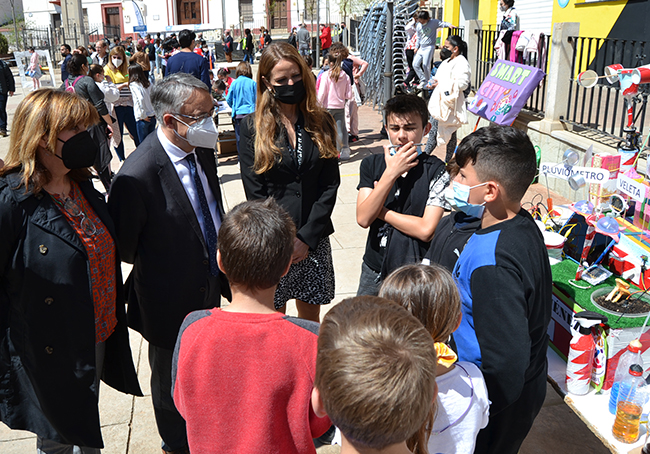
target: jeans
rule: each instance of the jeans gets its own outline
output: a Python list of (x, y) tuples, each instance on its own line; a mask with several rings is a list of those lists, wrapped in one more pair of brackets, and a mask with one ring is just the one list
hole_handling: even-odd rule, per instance
[(345, 109), (328, 109), (329, 112), (333, 117), (336, 123), (338, 139), (337, 142), (337, 148), (340, 152), (342, 148), (349, 148), (348, 139), (348, 132), (346, 127), (345, 114)]
[(413, 67), (421, 83), (427, 83), (430, 77), (431, 73), (431, 63), (434, 51), (433, 45), (428, 47), (421, 47), (415, 55), (413, 62)]
[(7, 127), (7, 121), (8, 117), (6, 109), (7, 104), (8, 94), (6, 94), (0, 93), (0, 130), (6, 131)]
[(115, 106), (115, 112), (117, 117), (120, 135), (121, 135), (122, 139), (120, 143), (116, 148), (116, 153), (120, 161), (124, 161), (125, 157), (124, 146), (124, 140), (123, 127), (125, 123), (129, 132), (133, 137), (136, 147), (139, 146), (140, 142), (138, 136), (134, 111), (132, 106)]
[(173, 351), (151, 345), (149, 345), (149, 360), (151, 368), (151, 391), (155, 417), (158, 431), (163, 441), (162, 446), (163, 450), (168, 451), (187, 449), (188, 444), (186, 430), (185, 421), (177, 410), (173, 401), (171, 387), (171, 375)]
[(136, 123), (137, 134), (140, 142), (141, 144), (147, 136), (155, 130), (156, 124), (156, 117), (149, 117), (149, 121), (139, 120)]
[(244, 56), (243, 61), (245, 62), (254, 63), (253, 55), (252, 51), (244, 51)]
[(362, 268), (358, 287), (357, 296), (369, 295), (372, 296), (377, 296), (379, 292), (379, 288), (381, 284), (380, 273), (376, 272), (369, 267), (365, 262), (362, 262)]
[(409, 68), (409, 72), (404, 82), (408, 85), (408, 84), (416, 78), (416, 73), (413, 64), (415, 53), (416, 52), (412, 49), (406, 49), (405, 52), (406, 57), (408, 66)]
[(299, 51), (301, 55), (302, 56), (306, 56), (310, 54), (310, 50), (309, 45), (303, 45), (305, 44), (301, 45)]

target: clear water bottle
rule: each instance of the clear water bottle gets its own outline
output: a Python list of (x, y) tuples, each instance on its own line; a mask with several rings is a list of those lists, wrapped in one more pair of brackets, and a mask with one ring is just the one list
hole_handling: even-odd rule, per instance
[(641, 351), (642, 345), (637, 338), (629, 343), (627, 350), (620, 358), (618, 364), (615, 374), (613, 383), (610, 394), (609, 407), (610, 414), (615, 414), (617, 407), (617, 400), (620, 381), (628, 375), (629, 368), (633, 364), (637, 364), (643, 367), (643, 362), (641, 356)]
[(646, 399), (645, 385), (645, 381), (642, 376), (643, 368), (637, 364), (632, 364), (629, 369), (629, 374), (620, 383), (618, 394), (616, 417), (612, 431), (615, 439), (624, 443), (633, 443), (637, 441), (639, 437), (639, 428), (643, 405)]

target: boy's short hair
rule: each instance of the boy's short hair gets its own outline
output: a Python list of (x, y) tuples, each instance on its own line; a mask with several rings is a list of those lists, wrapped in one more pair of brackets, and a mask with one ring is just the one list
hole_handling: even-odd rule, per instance
[(388, 126), (389, 116), (392, 115), (404, 115), (415, 114), (421, 116), (423, 128), (425, 127), (429, 121), (429, 114), (427, 104), (421, 97), (413, 95), (397, 95), (387, 101), (384, 107), (386, 126)]
[(232, 284), (240, 285), (248, 289), (268, 289), (278, 284), (291, 260), (296, 229), (291, 217), (272, 197), (263, 201), (250, 201), (239, 204), (225, 216), (218, 233), (218, 247), (221, 257), (222, 270)]
[(417, 319), (402, 307), (385, 299), (371, 296), (348, 298), (332, 308), (326, 315), (320, 327), (315, 381), (314, 386), (319, 390), (326, 413), (349, 441), (358, 448), (384, 449), (388, 446), (405, 441), (420, 429), (428, 416), (435, 398), (437, 358), (431, 336)]
[(456, 163), (460, 169), (469, 164), (473, 165), (479, 179), (483, 182), (492, 180), (505, 188), (505, 197), (512, 202), (519, 202), (534, 179), (537, 171), (536, 156), (534, 148), (528, 136), (524, 131), (508, 126), (493, 126), (484, 127), (465, 137), (458, 146), (455, 156)]
[(227, 87), (226, 86), (225, 82), (224, 82), (221, 80), (216, 80), (214, 83), (214, 87), (216, 90), (225, 91)]

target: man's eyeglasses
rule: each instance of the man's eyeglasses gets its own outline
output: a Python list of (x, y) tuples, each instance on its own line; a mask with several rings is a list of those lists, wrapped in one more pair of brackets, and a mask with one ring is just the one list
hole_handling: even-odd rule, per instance
[(182, 114), (178, 113), (174, 114), (182, 117), (188, 118), (197, 122), (202, 121), (208, 118), (212, 118), (213, 115), (215, 111), (213, 108), (209, 113), (204, 114), (200, 116), (194, 116)]

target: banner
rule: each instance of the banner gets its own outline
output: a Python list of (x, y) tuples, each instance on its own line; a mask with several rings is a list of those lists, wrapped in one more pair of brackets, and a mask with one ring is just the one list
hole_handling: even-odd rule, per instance
[(531, 95), (545, 75), (543, 71), (537, 68), (503, 60), (497, 60), (493, 67), (482, 83), (474, 98), (469, 105), (470, 111), (488, 120), (500, 125), (511, 125)]
[(539, 174), (541, 175), (545, 174), (551, 177), (567, 180), (574, 175), (581, 175), (587, 183), (592, 183), (601, 184), (606, 182), (609, 177), (609, 171), (600, 168), (586, 167), (580, 167), (576, 166), (570, 167), (563, 164), (551, 163), (541, 163), (539, 167)]

